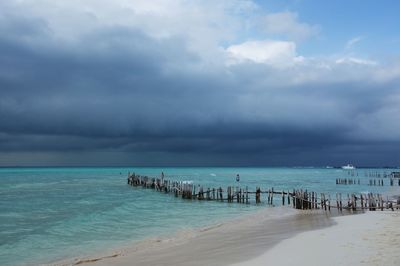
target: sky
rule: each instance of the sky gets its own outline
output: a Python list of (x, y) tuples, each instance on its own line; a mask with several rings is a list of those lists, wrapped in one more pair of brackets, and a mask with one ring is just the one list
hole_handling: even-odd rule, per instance
[(0, 166), (318, 166), (352, 164), (359, 166), (400, 166), (400, 3), (396, 1), (341, 0), (335, 1), (288, 0), (281, 1), (207, 0), (196, 1), (144, 0), (6, 0), (0, 2)]

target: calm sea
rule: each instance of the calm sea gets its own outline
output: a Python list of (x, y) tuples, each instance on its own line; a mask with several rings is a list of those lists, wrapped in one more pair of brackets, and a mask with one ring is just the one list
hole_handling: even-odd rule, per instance
[(372, 192), (376, 193), (394, 189), (387, 186), (388, 179), (384, 187), (369, 187), (367, 173), (390, 173), (393, 169), (356, 169), (353, 178), (361, 180), (361, 185), (345, 186), (336, 186), (335, 178), (351, 177), (350, 172), (339, 169), (309, 168), (139, 168), (130, 168), (0, 168), (0, 265), (33, 265), (52, 262), (69, 258), (89, 256), (97, 252), (131, 244), (150, 237), (172, 234), (176, 231), (209, 225), (223, 220), (237, 217), (256, 210), (260, 206), (221, 203), (202, 201), (187, 201), (165, 194), (128, 186), (126, 180), (129, 171), (158, 177), (163, 170), (167, 179), (188, 180), (211, 187), (237, 185), (235, 175), (240, 174), (240, 186), (248, 186), (254, 190), (255, 186), (272, 187), (276, 190), (299, 188), (328, 193)]

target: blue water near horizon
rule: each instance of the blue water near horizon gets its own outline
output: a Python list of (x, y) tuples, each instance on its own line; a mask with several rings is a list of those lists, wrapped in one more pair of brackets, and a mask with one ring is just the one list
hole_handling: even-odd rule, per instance
[[(163, 171), (167, 179), (182, 180), (189, 180), (207, 187), (222, 187), (239, 184), (235, 181), (236, 173), (241, 175), (240, 186), (247, 186), (253, 191), (257, 185), (264, 189), (274, 187), (275, 190), (301, 188), (323, 193), (365, 193), (369, 192), (378, 193), (387, 192), (391, 187), (368, 186), (367, 172), (389, 173), (395, 169), (356, 169), (352, 178), (347, 171), (340, 169), (310, 168), (281, 168), (187, 167), (114, 167), (38, 168), (0, 168), (0, 265), (36, 265), (42, 263), (48, 263), (64, 259), (88, 256), (100, 251), (120, 247), (150, 237), (172, 234), (178, 230), (209, 225), (225, 219), (234, 218), (258, 210), (260, 206), (201, 201), (188, 201), (165, 194), (128, 186), (126, 180), (128, 172), (135, 172), (142, 175), (157, 176)], [(362, 185), (342, 186), (335, 185), (335, 178), (347, 178), (361, 179)]]

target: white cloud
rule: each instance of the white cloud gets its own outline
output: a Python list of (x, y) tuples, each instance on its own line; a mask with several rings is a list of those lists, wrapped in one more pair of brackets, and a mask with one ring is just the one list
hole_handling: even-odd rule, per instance
[(320, 29), (319, 26), (314, 25), (310, 25), (306, 23), (299, 22), (297, 13), (289, 12), (282, 12), (276, 13), (269, 14), (264, 17), (264, 28), (268, 33), (279, 34), (283, 34), (291, 39), (299, 41), (303, 40), (319, 33)]
[(354, 47), (353, 46), (363, 40), (364, 37), (360, 36), (356, 36), (358, 37), (355, 37), (351, 39), (347, 42), (345, 47), (346, 49), (350, 49)]
[[(174, 65), (174, 62), (165, 62), (168, 73), (184, 68), (186, 71), (209, 70), (215, 67), (219, 69), (243, 63), (255, 63), (278, 68), (294, 68), (290, 73), (282, 73), (284, 79), (276, 83), (287, 84), (313, 82), (329, 82), (351, 80), (362, 80), (368, 78), (383, 82), (398, 78), (399, 68), (385, 68), (376, 61), (347, 55), (331, 57), (327, 55), (313, 58), (301, 56), (296, 50), (296, 40), (307, 38), (318, 33), (320, 27), (299, 21), (297, 13), (287, 12), (268, 14), (262, 17), (266, 32), (287, 35), (295, 40), (289, 41), (276, 39), (246, 40), (245, 33), (248, 28), (264, 11), (252, 1), (230, 0), (217, 1), (210, 0), (194, 1), (172, 0), (115, 0), (111, 2), (107, 0), (74, 0), (64, 1), (42, 0), (21, 0), (17, 1), (0, 1), (0, 10), (21, 19), (32, 18), (39, 19), (47, 27), (50, 37), (55, 39), (47, 41), (41, 34), (35, 41), (55, 46), (60, 46), (86, 38), (105, 30), (112, 32), (119, 31), (118, 27), (137, 30), (161, 44), (169, 37), (181, 45), (177, 54), (188, 52), (193, 56), (190, 60)], [(348, 45), (353, 46), (364, 37), (359, 36), (349, 40)], [(128, 47), (138, 47), (129, 43), (123, 43)], [(100, 43), (92, 41), (93, 49)], [(100, 41), (107, 44), (108, 39)], [(231, 43), (238, 40), (242, 40), (236, 44)], [(171, 45), (165, 49), (173, 49)], [(333, 75), (334, 71), (341, 75)], [(135, 41), (134, 36), (130, 40)]]
[(80, 40), (85, 36), (107, 29), (115, 27), (124, 27), (130, 29), (137, 29), (149, 36), (161, 40), (167, 38), (179, 38), (184, 40), (188, 49), (204, 60), (218, 61), (220, 43), (228, 42), (236, 38), (246, 25), (246, 18), (252, 15), (257, 6), (254, 2), (241, 0), (221, 1), (204, 0), (200, 1), (168, 0), (115, 0), (111, 1), (105, 0), (70, 0), (66, 1), (40, 0), (20, 0), (15, 2), (0, 1), (0, 10), (5, 10), (17, 17), (31, 17), (40, 19), (48, 28), (54, 38), (65, 43), (73, 43)]
[(335, 61), (337, 65), (338, 64), (350, 64), (372, 66), (374, 66), (378, 64), (377, 62), (372, 60), (364, 59), (353, 57), (342, 57), (344, 58), (340, 58)]
[(245, 60), (249, 60), (258, 63), (263, 63), (272, 65), (277, 66), (286, 66), (291, 65), (302, 60), (302, 57), (296, 56), (296, 44), (293, 42), (281, 41), (267, 40), (262, 41), (249, 41), (236, 45), (228, 46), (227, 51), (233, 60), (234, 63), (239, 63)]

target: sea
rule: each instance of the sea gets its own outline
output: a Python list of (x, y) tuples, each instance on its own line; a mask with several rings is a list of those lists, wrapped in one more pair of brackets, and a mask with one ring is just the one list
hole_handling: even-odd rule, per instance
[[(300, 188), (321, 193), (364, 193), (375, 193), (394, 194), (399, 187), (391, 187), (383, 176), (397, 170), (385, 168), (365, 168), (348, 171), (338, 168), (287, 168), (179, 167), (97, 167), (39, 168), (0, 168), (0, 265), (28, 265), (49, 264), (69, 259), (90, 257), (99, 252), (117, 250), (121, 247), (134, 245), (139, 242), (156, 237), (172, 235), (180, 231), (203, 227), (244, 216), (262, 208), (274, 208), (266, 204), (266, 198), (258, 205), (184, 200), (168, 194), (158, 193), (151, 190), (127, 186), (128, 172), (160, 178), (162, 171), (167, 179), (188, 181), (208, 187), (247, 186), (254, 191), (258, 185), (263, 189), (272, 188), (276, 191)], [(347, 178), (360, 179), (360, 185), (336, 185), (336, 178)], [(385, 186), (369, 186), (369, 179), (377, 178), (378, 173), (384, 180)], [(235, 179), (239, 173), (240, 181)]]

